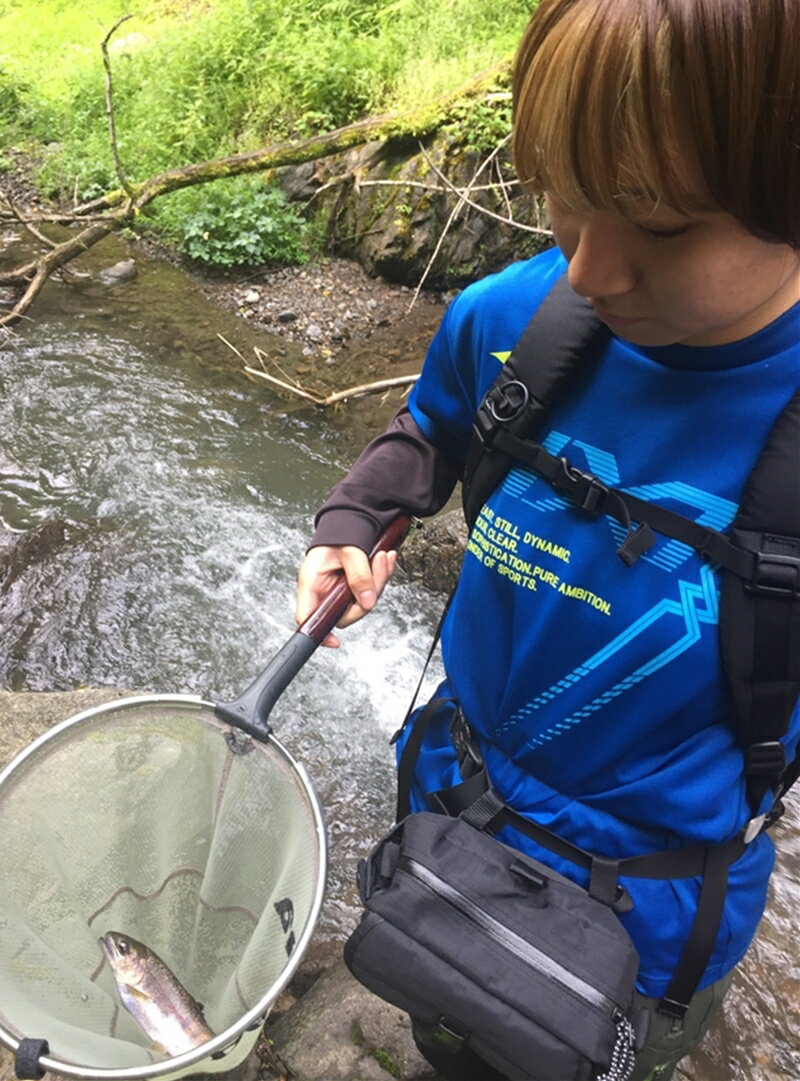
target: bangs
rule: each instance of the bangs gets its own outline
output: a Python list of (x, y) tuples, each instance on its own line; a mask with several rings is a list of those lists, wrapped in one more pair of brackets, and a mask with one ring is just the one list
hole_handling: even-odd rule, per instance
[(514, 81), (514, 162), (521, 183), (538, 194), (547, 191), (578, 213), (595, 208), (612, 213), (643, 215), (664, 205), (683, 213), (707, 209), (713, 202), (705, 192), (696, 146), (683, 118), (688, 115), (685, 94), (673, 58), (672, 30), (666, 20), (652, 14), (660, 6), (616, 0), (596, 0), (572, 5), (543, 0), (518, 51)]

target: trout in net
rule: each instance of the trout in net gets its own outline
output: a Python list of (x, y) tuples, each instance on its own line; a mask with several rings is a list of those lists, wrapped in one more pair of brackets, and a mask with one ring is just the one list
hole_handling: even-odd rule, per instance
[(214, 1034), (206, 1024), (201, 1005), (193, 998), (162, 959), (147, 946), (122, 933), (109, 931), (99, 941), (114, 976), (122, 1003), (152, 1042), (154, 1049), (173, 1057), (195, 1048), (213, 1038)]

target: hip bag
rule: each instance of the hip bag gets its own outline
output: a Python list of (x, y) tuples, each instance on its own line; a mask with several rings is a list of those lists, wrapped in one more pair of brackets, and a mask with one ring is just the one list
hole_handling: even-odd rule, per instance
[(612, 911), (579, 887), (458, 818), (423, 811), (406, 817), (359, 865), (358, 882), (366, 913), (345, 946), (345, 960), (353, 975), (374, 992), (418, 1019), (437, 1025), (455, 1050), (464, 1043), (508, 1077), (561, 1081), (595, 1078), (601, 1065), (605, 1081), (626, 1081), (632, 1068), (636, 1033), (630, 1017), (639, 958), (629, 937)]
[[(361, 922), (345, 944), (344, 958), (353, 975), (376, 994), (419, 1019), (439, 1027), (454, 1049), (466, 1045), (513, 1081), (627, 1081), (633, 1069), (635, 1051), (645, 1040), (641, 1015), (633, 1006), (639, 958), (617, 914), (633, 904), (618, 877), (676, 878), (703, 876), (698, 916), (661, 1009), (682, 1018), (712, 949), (727, 882), (727, 867), (743, 853), (747, 839), (741, 834), (725, 845), (688, 847), (617, 861), (586, 852), (513, 811), (492, 788), (482, 758), (457, 707), (450, 727), (464, 782), (427, 797), (436, 811), (408, 814), (410, 785), (418, 750), (430, 719), (453, 700), (435, 699), (415, 716), (398, 769), (398, 823), (359, 865), (358, 882), (364, 909)], [(581, 888), (545, 865), (498, 841), (493, 834), (508, 825), (589, 871), (589, 888)]]

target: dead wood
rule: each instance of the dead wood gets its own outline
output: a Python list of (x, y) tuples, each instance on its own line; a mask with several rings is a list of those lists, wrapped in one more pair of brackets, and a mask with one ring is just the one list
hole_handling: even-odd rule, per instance
[(426, 136), (434, 132), (448, 119), (454, 105), (469, 98), (485, 95), (487, 90), (508, 67), (508, 60), (479, 75), (457, 91), (417, 111), (366, 118), (333, 131), (299, 140), (283, 142), (256, 150), (170, 169), (137, 184), (128, 181), (119, 159), (113, 120), (112, 87), (106, 47), (111, 35), (123, 19), (104, 38), (103, 49), (107, 67), (107, 108), (111, 141), (121, 188), (67, 211), (38, 214), (29, 210), (6, 210), (1, 216), (38, 227), (44, 223), (78, 226), (91, 222), (73, 237), (61, 243), (52, 242), (43, 233), (39, 239), (51, 250), (28, 263), (0, 273), (0, 283), (19, 287), (19, 299), (9, 311), (0, 317), (0, 327), (8, 326), (19, 320), (31, 306), (49, 276), (113, 231), (129, 226), (150, 202), (172, 192), (225, 178), (263, 172), (282, 166), (300, 164), (340, 153), (373, 141)]

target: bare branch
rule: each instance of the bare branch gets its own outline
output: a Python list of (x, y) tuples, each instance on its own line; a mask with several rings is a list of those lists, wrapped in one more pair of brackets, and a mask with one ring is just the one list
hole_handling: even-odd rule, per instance
[(124, 172), (120, 158), (116, 134), (113, 103), (113, 86), (111, 65), (108, 52), (108, 42), (121, 25), (130, 19), (132, 15), (125, 15), (118, 20), (104, 38), (101, 44), (105, 72), (106, 86), (105, 99), (110, 139), (116, 174), (122, 186), (131, 198), (134, 199), (134, 192)]
[[(467, 188), (463, 192), (448, 182), (447, 187), (457, 193), (459, 197), (456, 205), (450, 214), (433, 252), (417, 285), (408, 310), (413, 308), (418, 298), (423, 285), (440, 251), (446, 236), (452, 224), (465, 205), (470, 204), (468, 194), (472, 189), (473, 184), (489, 164), (495, 160), (496, 156), (506, 139), (480, 164)], [(426, 161), (440, 179), (444, 179), (443, 174), (433, 163), (422, 144), (419, 143), (421, 152)]]
[[(529, 226), (509, 217), (505, 217), (489, 210), (472, 200), (452, 183), (431, 160), (425, 149), (421, 146), (422, 153), (431, 168), (442, 181), (447, 188), (457, 195), (469, 206), (502, 223), (527, 232), (552, 237), (552, 231), (539, 226)], [(501, 148), (499, 147), (492, 152), (494, 154)]]
[(411, 386), (417, 382), (419, 374), (400, 376), (351, 387), (341, 391), (330, 394), (321, 403), (326, 406), (351, 399), (386, 390), (403, 386)]
[(13, 218), (19, 222), (32, 236), (47, 247), (52, 248), (57, 247), (57, 243), (46, 236), (38, 230), (31, 220), (27, 219), (12, 200), (6, 196), (2, 198), (9, 208), (10, 213), (6, 215), (9, 220)]
[(116, 223), (112, 220), (91, 225), (65, 242), (56, 246), (38, 259), (21, 268), (17, 268), (10, 272), (0, 273), (0, 283), (26, 284), (21, 298), (9, 312), (0, 316), (0, 327), (10, 325), (21, 317), (30, 307), (51, 274), (65, 265), (78, 255), (86, 251), (114, 229)]
[(245, 373), (251, 377), (263, 380), (295, 396), (300, 397), (316, 405), (326, 407), (355, 398), (403, 386), (413, 385), (419, 378), (418, 374), (395, 377), (357, 385), (325, 395), (312, 392), (297, 381), (285, 375), (285, 379), (279, 379), (266, 370), (265, 363), (270, 357), (262, 350), (254, 346), (254, 352), (262, 367), (256, 368), (248, 364), (241, 351), (222, 335), (218, 334), (219, 339), (242, 361)]

